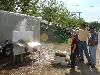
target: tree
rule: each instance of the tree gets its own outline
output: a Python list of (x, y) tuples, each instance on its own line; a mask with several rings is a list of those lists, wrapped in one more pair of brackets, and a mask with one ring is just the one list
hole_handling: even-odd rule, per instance
[(36, 4), (37, 4), (39, 0), (16, 0), (16, 10), (18, 10), (18, 9), (20, 10), (15, 12), (19, 12), (25, 14), (32, 15), (36, 14), (37, 10)]
[(80, 25), (80, 23), (84, 22), (84, 20), (80, 18), (79, 20), (77, 16), (72, 16), (71, 14), (64, 5), (63, 1), (62, 3), (59, 3), (55, 0), (45, 0), (43, 4), (43, 1), (41, 5), (42, 12), (41, 10), (41, 15), (44, 22), (45, 20), (46, 24), (41, 23), (41, 29), (45, 31), (49, 34), (54, 34), (54, 35), (59, 42), (66, 42), (67, 39), (66, 34), (63, 30), (65, 29), (66, 32), (66, 27), (69, 27), (67, 26), (72, 27), (76, 27)]
[(64, 25), (68, 25), (68, 22), (70, 18), (69, 19), (70, 15), (69, 17), (70, 13), (63, 5), (63, 3), (60, 3), (60, 4), (55, 0), (51, 0), (49, 1), (48, 2), (48, 3), (43, 5), (41, 15), (43, 19), (44, 20), (48, 21), (48, 26), (51, 22), (53, 26), (54, 25), (62, 25), (60, 26)]
[(16, 8), (15, 1), (17, 0), (0, 0), (0, 10), (10, 11), (14, 11), (15, 6)]
[(100, 23), (98, 21), (94, 21), (87, 24), (90, 26), (88, 27), (92, 26), (97, 30), (99, 30), (100, 28)]

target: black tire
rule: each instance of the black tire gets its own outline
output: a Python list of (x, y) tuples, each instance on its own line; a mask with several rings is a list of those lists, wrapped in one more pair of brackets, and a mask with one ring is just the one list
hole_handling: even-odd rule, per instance
[(6, 48), (5, 51), (5, 55), (7, 56), (11, 56), (12, 54), (12, 50), (13, 52), (12, 48)]
[(12, 44), (8, 44), (4, 46), (2, 51), (4, 56), (11, 56), (13, 53), (13, 45)]

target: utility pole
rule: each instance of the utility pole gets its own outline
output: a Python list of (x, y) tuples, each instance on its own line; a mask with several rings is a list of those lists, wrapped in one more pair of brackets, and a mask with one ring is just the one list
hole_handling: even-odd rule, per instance
[(78, 13), (78, 14), (79, 20), (82, 12), (73, 12), (72, 12), (72, 16), (77, 14)]
[(75, 12), (79, 14), (79, 18), (80, 20), (80, 16), (82, 12)]
[(80, 17), (82, 12), (73, 12), (72, 15), (73, 16), (74, 15), (78, 16), (76, 14), (78, 13), (79, 23), (80, 24), (81, 23), (80, 18), (82, 17)]

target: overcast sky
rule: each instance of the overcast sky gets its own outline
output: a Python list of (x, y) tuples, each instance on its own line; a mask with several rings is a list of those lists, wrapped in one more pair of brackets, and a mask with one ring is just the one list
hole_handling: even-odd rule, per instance
[[(85, 21), (89, 22), (94, 21), (99, 21), (100, 23), (100, 0), (57, 0), (59, 1), (63, 1), (66, 5), (65, 6), (72, 12), (82, 12), (81, 15), (81, 17), (85, 19)], [(78, 15), (78, 14), (77, 13), (77, 15)]]

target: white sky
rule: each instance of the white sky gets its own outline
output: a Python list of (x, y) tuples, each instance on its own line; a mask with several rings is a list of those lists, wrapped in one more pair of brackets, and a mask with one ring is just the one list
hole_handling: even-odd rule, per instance
[[(59, 1), (63, 1), (66, 5), (65, 6), (72, 12), (82, 12), (81, 15), (81, 17), (85, 19), (85, 21), (89, 22), (94, 21), (99, 21), (100, 23), (100, 14), (99, 16), (100, 12), (100, 0), (57, 0)], [(91, 7), (92, 6), (94, 7)]]

